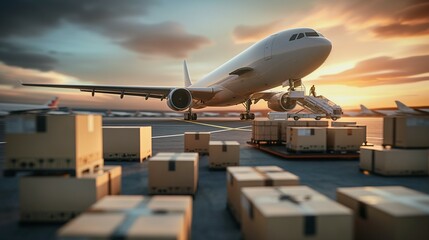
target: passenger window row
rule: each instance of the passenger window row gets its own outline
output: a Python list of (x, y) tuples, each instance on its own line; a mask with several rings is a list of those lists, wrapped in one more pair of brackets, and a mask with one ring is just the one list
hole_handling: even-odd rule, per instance
[[(296, 33), (298, 34), (294, 34), (290, 37), (289, 41), (293, 41), (297, 39), (300, 39), (304, 37), (304, 33), (298, 33), (300, 34)], [(305, 36), (308, 37), (319, 37), (319, 34), (316, 32), (305, 32)]]

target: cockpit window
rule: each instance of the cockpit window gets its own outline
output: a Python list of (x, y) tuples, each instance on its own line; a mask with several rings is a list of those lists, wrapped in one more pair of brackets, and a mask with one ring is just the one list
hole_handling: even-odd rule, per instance
[(298, 34), (294, 34), (290, 37), (289, 41), (292, 41), (296, 39), (297, 35)]
[(298, 37), (296, 38), (299, 39), (300, 39), (304, 37), (304, 34), (303, 33), (299, 33)]
[(318, 33), (314, 32), (307, 32), (305, 33), (306, 37), (318, 37), (319, 36)]

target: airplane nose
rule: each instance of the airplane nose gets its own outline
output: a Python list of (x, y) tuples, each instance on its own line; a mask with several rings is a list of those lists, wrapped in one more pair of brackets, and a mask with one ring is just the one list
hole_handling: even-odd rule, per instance
[(318, 47), (321, 51), (326, 52), (328, 54), (329, 54), (332, 48), (332, 44), (328, 39), (324, 38), (319, 38), (317, 43)]

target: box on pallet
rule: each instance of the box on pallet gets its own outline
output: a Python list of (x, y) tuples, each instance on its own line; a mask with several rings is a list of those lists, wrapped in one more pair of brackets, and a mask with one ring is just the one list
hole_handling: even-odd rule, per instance
[(213, 168), (224, 169), (229, 166), (238, 166), (240, 157), (240, 144), (236, 141), (210, 141), (209, 146), (209, 168)]
[(343, 127), (355, 125), (358, 123), (356, 122), (352, 122), (348, 121), (350, 122), (333, 121), (331, 123), (331, 127)]
[(198, 153), (159, 153), (150, 159), (148, 165), (148, 186), (150, 194), (195, 194), (198, 183), (198, 160), (199, 158)]
[(237, 222), (241, 223), (241, 189), (244, 187), (267, 186), (286, 186), (299, 185), (299, 177), (289, 172), (285, 171), (281, 168), (276, 166), (261, 166), (257, 167), (227, 167), (227, 204), (231, 212), (235, 218)]
[(245, 239), (250, 240), (255, 239), (351, 239), (353, 238), (353, 216), (351, 211), (347, 208), (331, 200), (310, 188), (305, 186), (288, 186), (286, 187), (247, 187), (242, 189), (242, 231)]
[(337, 201), (354, 211), (354, 224), (355, 234), (354, 239), (359, 240), (392, 239), (392, 240), (407, 239), (429, 239), (429, 213), (428, 209), (429, 195), (425, 194), (400, 186), (390, 186), (386, 187), (363, 187), (337, 188)]
[(104, 160), (133, 160), (141, 162), (144, 160), (149, 158), (152, 154), (152, 130), (151, 126), (137, 127), (128, 127), (124, 126), (116, 127), (112, 127), (103, 127), (103, 144)]
[(61, 228), (57, 233), (59, 239), (130, 239), (174, 239), (183, 240), (190, 239), (192, 220), (192, 199), (188, 196), (155, 196), (151, 198), (144, 196), (112, 196), (104, 198), (95, 204), (86, 212), (71, 221)]
[(67, 176), (27, 176), (20, 178), (20, 194), (19, 198), (20, 204), (20, 222), (60, 222), (69, 220), (85, 210), (98, 200), (107, 195), (121, 194), (121, 166), (109, 166), (95, 173), (85, 174), (78, 178)]
[(429, 175), (429, 149), (406, 149), (384, 148), (380, 146), (366, 146), (360, 148), (360, 159), (359, 166), (361, 170), (365, 170), (383, 175)]
[(366, 128), (360, 127), (333, 127), (331, 128), (327, 128), (327, 149), (333, 151), (352, 151), (354, 152), (359, 150), (359, 149), (366, 140)]
[(402, 148), (429, 148), (429, 116), (402, 116), (396, 115), (394, 116), (388, 116), (384, 117), (383, 124), (383, 145), (388, 145), (393, 147)]
[(290, 140), (287, 144), (288, 149), (293, 151), (302, 152), (321, 152), (326, 151), (326, 128), (322, 127), (290, 127), (290, 134), (289, 138)]
[(5, 175), (14, 175), (19, 171), (60, 171), (74, 175), (79, 176), (86, 172), (94, 172), (103, 166), (102, 131), (102, 121), (101, 116), (97, 115), (28, 115), (11, 115), (6, 118), (5, 139), (7, 143), (5, 146), (5, 152), (6, 158), (4, 170)]
[(209, 153), (210, 132), (185, 132), (184, 135), (184, 151), (187, 152)]

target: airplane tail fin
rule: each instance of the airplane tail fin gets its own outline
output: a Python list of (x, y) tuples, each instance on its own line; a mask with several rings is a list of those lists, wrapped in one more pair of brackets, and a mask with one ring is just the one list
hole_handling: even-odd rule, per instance
[(414, 112), (414, 109), (411, 108), (407, 106), (403, 103), (397, 100), (395, 100), (395, 102), (399, 111), (402, 112), (408, 113), (409, 112)]
[(361, 112), (362, 113), (370, 113), (373, 111), (370, 110), (365, 106), (361, 104), (360, 106)]
[(192, 84), (189, 73), (186, 60), (184, 60), (184, 66), (183, 64), (184, 70), (184, 79), (185, 87), (188, 87), (192, 85)]
[(57, 109), (58, 107), (59, 102), (59, 98), (58, 97), (54, 97), (52, 100), (48, 101), (45, 105), (46, 105), (50, 108), (53, 109)]

